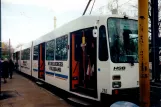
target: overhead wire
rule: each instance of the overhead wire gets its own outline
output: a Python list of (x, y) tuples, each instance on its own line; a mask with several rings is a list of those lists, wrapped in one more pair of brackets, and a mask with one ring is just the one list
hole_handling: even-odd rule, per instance
[(85, 15), (87, 9), (89, 5), (92, 0), (89, 0), (85, 9), (82, 16)]
[(90, 13), (91, 15), (92, 10), (96, 0), (94, 0)]

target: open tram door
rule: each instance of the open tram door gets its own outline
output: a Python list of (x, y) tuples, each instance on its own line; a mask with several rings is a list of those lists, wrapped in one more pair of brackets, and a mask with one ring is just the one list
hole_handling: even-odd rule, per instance
[(70, 84), (71, 91), (75, 91), (75, 92), (83, 94), (97, 98), (97, 71), (96, 73), (97, 68), (97, 45), (96, 45), (97, 40), (94, 36), (93, 38), (93, 28), (89, 28), (87, 29), (81, 30), (74, 32), (71, 33), (70, 41), (70, 71), (71, 81), (70, 79), (71, 86)]
[(38, 46), (39, 52), (38, 65), (38, 78), (41, 79), (45, 80), (45, 43), (43, 43), (39, 44), (39, 48)]

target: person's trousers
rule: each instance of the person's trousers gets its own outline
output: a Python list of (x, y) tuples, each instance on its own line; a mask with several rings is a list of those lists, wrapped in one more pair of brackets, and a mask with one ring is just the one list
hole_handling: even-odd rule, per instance
[(10, 70), (9, 73), (10, 78), (12, 78), (13, 72), (13, 70)]

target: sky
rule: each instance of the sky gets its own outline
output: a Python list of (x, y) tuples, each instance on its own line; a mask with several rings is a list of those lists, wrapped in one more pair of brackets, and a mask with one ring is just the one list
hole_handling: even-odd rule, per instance
[[(10, 37), (10, 40), (13, 47), (15, 47), (19, 44), (27, 43), (37, 38), (42, 36), (51, 31), (54, 30), (54, 16), (57, 18), (56, 25), (57, 28), (70, 21), (77, 18), (82, 16), (84, 10), (88, 2), (88, 0), (1, 0), (1, 17), (2, 23), (1, 27), (2, 35), (2, 42), (8, 42)], [(103, 7), (105, 11), (106, 10), (105, 5), (106, 5), (112, 0), (96, 0), (92, 11), (92, 14), (100, 14), (100, 8)], [(135, 0), (119, 0), (119, 6), (120, 4), (122, 10), (127, 10), (129, 3), (132, 3), (137, 1)], [(92, 3), (93, 5), (93, 0), (92, 0), (90, 5), (86, 13), (88, 15), (91, 9)], [(104, 12), (108, 13), (108, 10)]]

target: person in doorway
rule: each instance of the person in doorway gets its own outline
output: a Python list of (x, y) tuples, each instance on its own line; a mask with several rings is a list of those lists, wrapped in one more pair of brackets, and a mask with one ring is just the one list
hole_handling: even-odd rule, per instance
[(11, 58), (9, 61), (9, 75), (11, 80), (12, 78), (14, 68), (14, 64)]
[(5, 58), (3, 63), (2, 64), (2, 78), (4, 79), (4, 83), (6, 83), (7, 82), (8, 74), (9, 67), (8, 60), (9, 59)]

